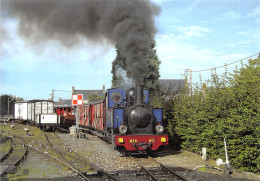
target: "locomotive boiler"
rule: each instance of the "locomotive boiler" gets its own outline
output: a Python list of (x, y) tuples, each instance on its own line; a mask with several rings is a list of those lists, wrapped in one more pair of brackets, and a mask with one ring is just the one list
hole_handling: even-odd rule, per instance
[(93, 129), (101, 134), (109, 141), (113, 144), (114, 148), (122, 152), (133, 153), (148, 153), (146, 152), (161, 150), (164, 146), (168, 145), (168, 135), (163, 134), (164, 130), (163, 126), (162, 109), (158, 108), (153, 108), (149, 106), (149, 90), (144, 89), (143, 85), (136, 85), (136, 86), (128, 89), (124, 88), (116, 88), (108, 89), (106, 93), (105, 99), (100, 101), (83, 106), (80, 110), (80, 114), (81, 116), (79, 125), (82, 131), (85, 129)]

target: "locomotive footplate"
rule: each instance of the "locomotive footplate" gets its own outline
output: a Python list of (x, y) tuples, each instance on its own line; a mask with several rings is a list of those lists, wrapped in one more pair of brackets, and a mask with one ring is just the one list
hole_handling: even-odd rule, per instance
[(128, 151), (143, 151), (148, 149), (155, 150), (159, 150), (157, 149), (161, 146), (168, 145), (168, 135), (116, 135), (115, 138), (115, 145), (123, 147), (122, 146)]

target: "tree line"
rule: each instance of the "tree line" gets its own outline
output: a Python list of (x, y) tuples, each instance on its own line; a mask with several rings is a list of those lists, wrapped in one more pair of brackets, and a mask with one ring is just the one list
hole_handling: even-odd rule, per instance
[(257, 59), (249, 59), (248, 64), (243, 64), (232, 73), (225, 72), (222, 76), (217, 75), (215, 70), (212, 71), (211, 77), (206, 84), (197, 84), (190, 96), (186, 86), (181, 93), (177, 95), (169, 89), (164, 90), (160, 96), (154, 97), (152, 102), (154, 106), (159, 106), (164, 108), (164, 117), (168, 123), (167, 130), (173, 140), (173, 144), (177, 145), (183, 149), (199, 153), (203, 147), (207, 147), (207, 153), (211, 159), (225, 158), (224, 144), (223, 141), (226, 137), (229, 157), (231, 162), (235, 167), (245, 171), (260, 173), (260, 55)]

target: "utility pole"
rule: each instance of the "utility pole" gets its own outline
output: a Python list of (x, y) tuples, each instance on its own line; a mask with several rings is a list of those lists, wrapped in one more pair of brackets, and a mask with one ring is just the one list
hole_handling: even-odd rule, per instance
[(75, 114), (76, 118), (76, 135), (79, 136), (79, 107), (77, 104), (76, 109), (76, 116)]
[(192, 93), (192, 69), (189, 69), (189, 94), (191, 97)]
[(9, 99), (9, 95), (8, 98), (8, 118), (9, 116), (9, 102), (10, 104)]
[(8, 100), (8, 118), (10, 114), (10, 103), (16, 99), (16, 97), (11, 99), (10, 101), (9, 95), (7, 96)]
[(54, 89), (52, 89), (51, 95), (51, 99), (53, 102), (54, 96)]

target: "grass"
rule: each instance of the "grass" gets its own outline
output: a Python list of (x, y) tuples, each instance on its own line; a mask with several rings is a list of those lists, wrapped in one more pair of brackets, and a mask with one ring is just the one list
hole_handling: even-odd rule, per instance
[(14, 173), (16, 174), (8, 174), (7, 177), (10, 181), (13, 180), (19, 179), (23, 179), (27, 178), (30, 171), (28, 169), (24, 169), (18, 168), (18, 170)]
[[(42, 130), (41, 130), (35, 126), (28, 126), (29, 132), (34, 135), (32, 136), (28, 136), (24, 130), (24, 128), (27, 128), (27, 126), (22, 124), (15, 123), (15, 127), (14, 129), (10, 128), (12, 123), (7, 123), (5, 127), (2, 122), (1, 124), (0, 122), (0, 129), (7, 133), (7, 136), (9, 132), (12, 135), (18, 136), (22, 136), (25, 140), (28, 145), (33, 145), (34, 147), (38, 147), (38, 149), (46, 151), (49, 154), (54, 156), (58, 158), (60, 158), (57, 154), (48, 144), (46, 140), (45, 136)], [(30, 178), (27, 176), (31, 174), (35, 175), (39, 174), (43, 174), (41, 169), (39, 169), (29, 166), (24, 167), (26, 168), (19, 168), (15, 174), (11, 175), (9, 173), (8, 178), (11, 180), (27, 178)], [(58, 161), (56, 159), (48, 157), (48, 161), (51, 163), (56, 162), (59, 166), (60, 164), (60, 168), (56, 169), (54, 169), (55, 171), (48, 170), (48, 174), (51, 174), (51, 172), (55, 173), (59, 173), (60, 169), (65, 170), (69, 169), (69, 168)], [(83, 168), (88, 171), (91, 171), (90, 165)], [(4, 146), (4, 148), (1, 144), (1, 149), (6, 150), (8, 149), (8, 145)], [(63, 156), (68, 159), (70, 161), (73, 159), (66, 155)], [(76, 154), (72, 152), (71, 155), (76, 156)], [(45, 147), (48, 145), (48, 149)], [(42, 145), (41, 147), (38, 145)], [(24, 173), (27, 172), (27, 174)]]
[(10, 150), (11, 146), (11, 142), (12, 141), (8, 140), (4, 143), (1, 143), (0, 150), (1, 155), (4, 155), (5, 154)]
[(197, 171), (203, 172), (207, 171), (207, 168), (205, 167), (201, 167), (197, 169), (199, 170)]
[[(51, 175), (54, 174), (56, 174), (60, 172), (60, 168), (54, 167), (53, 168), (52, 164), (45, 164), (46, 168), (49, 168), (44, 170), (43, 169), (35, 168), (34, 165), (30, 165), (27, 167), (21, 168), (20, 166), (18, 169), (14, 174), (8, 174), (7, 177), (10, 180), (24, 179), (31, 178), (46, 178)], [(66, 169), (68, 168), (63, 168)]]

